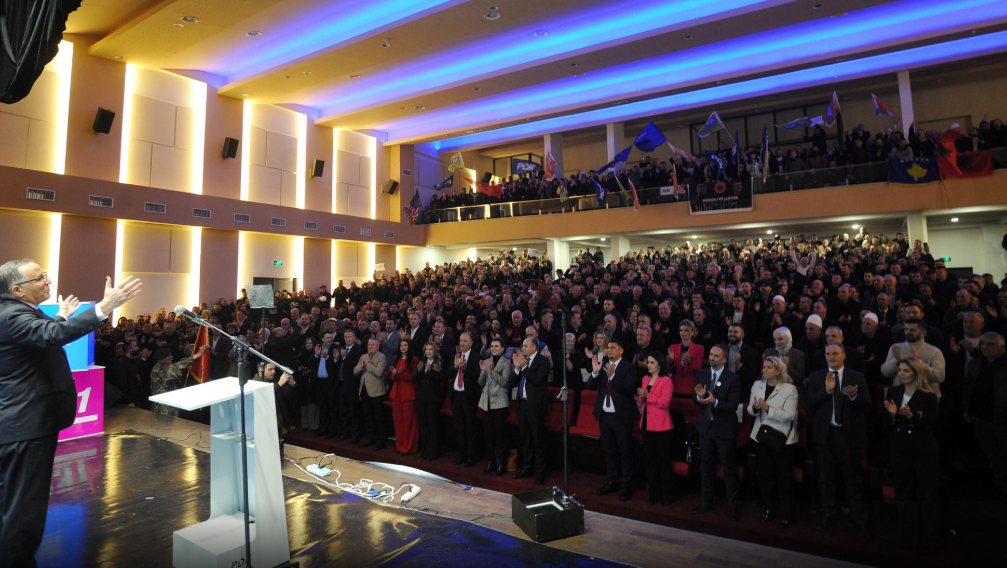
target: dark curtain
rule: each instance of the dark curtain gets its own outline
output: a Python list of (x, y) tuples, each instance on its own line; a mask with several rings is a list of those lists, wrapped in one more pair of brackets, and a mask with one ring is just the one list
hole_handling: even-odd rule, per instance
[(82, 0), (0, 0), (0, 48), (0, 102), (7, 104), (16, 103), (28, 95), (44, 68), (56, 55), (68, 15), (80, 6)]

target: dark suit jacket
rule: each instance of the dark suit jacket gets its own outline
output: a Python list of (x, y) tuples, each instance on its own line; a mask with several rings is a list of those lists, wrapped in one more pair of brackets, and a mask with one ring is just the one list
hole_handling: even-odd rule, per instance
[[(354, 370), (360, 359), (366, 351), (365, 346), (353, 344), (352, 348), (347, 345), (347, 353), (342, 362), (342, 369), (344, 389), (347, 385), (354, 393), (359, 392), (360, 376), (355, 374)], [(336, 377), (338, 381), (338, 373)]]
[[(905, 453), (928, 453), (936, 451), (937, 445), (934, 435), (934, 431), (940, 410), (938, 401), (935, 393), (917, 390), (910, 399), (908, 404), (912, 414), (912, 418), (906, 418), (897, 413), (894, 417), (884, 409), (884, 415), (888, 418), (886, 422), (890, 427), (889, 447), (891, 451)], [(897, 407), (901, 406), (905, 390), (905, 386), (899, 385), (888, 390), (886, 400), (892, 401)]]
[[(462, 372), (462, 381), (463, 379), (465, 401), (473, 407), (477, 406), (481, 395), (482, 388), (478, 381), (480, 373), (479, 362), (479, 352), (474, 348), (470, 350), (468, 359)], [(448, 369), (447, 376), (448, 382), (446, 387), (453, 400), (456, 394), (460, 394), (454, 388), (459, 369), (454, 366), (454, 356), (451, 357), (451, 365)]]
[(549, 378), (550, 368), (548, 359), (538, 352), (530, 365), (519, 371), (515, 371), (511, 376), (509, 388), (519, 387), (522, 379), (526, 379), (525, 387), (527, 394), (527, 400), (521, 399), (518, 392), (518, 405), (529, 404), (534, 414), (540, 416), (546, 415), (550, 407)]
[(0, 300), (0, 425), (0, 445), (52, 435), (73, 424), (76, 415), (77, 401), (76, 388), (63, 346), (95, 330), (101, 322), (92, 308), (69, 320), (50, 319), (29, 303), (3, 296)]
[(425, 366), (426, 360), (424, 359), (419, 362), (416, 372), (413, 377), (416, 382), (416, 402), (421, 403), (430, 403), (442, 405), (445, 397), (444, 393), (445, 373), (443, 367), (439, 370), (432, 370), (426, 371)]
[[(640, 412), (635, 400), (636, 392), (641, 383), (632, 362), (623, 357), (617, 366), (612, 381), (611, 390), (612, 402), (617, 415), (622, 422), (631, 425), (639, 421), (640, 417)], [(603, 409), (608, 390), (609, 377), (603, 367), (597, 376), (588, 382), (591, 388), (598, 391), (594, 412), (594, 417), (600, 422), (604, 411)]]
[[(836, 416), (842, 427), (841, 431), (851, 446), (865, 446), (867, 439), (865, 421), (865, 415), (873, 410), (869, 388), (863, 374), (844, 366), (841, 386), (858, 386), (858, 394), (855, 400), (851, 400), (840, 392), (835, 394), (837, 403)], [(808, 407), (814, 411), (814, 440), (817, 445), (827, 444), (827, 437), (831, 427), (832, 406), (834, 394), (827, 392), (825, 382), (829, 369), (812, 372), (808, 389)], [(837, 390), (841, 388), (837, 383)]]
[[(740, 345), (741, 367), (737, 369), (735, 373), (741, 379), (742, 391), (742, 398), (747, 400), (748, 396), (755, 381), (761, 377), (762, 365), (762, 356), (755, 348), (743, 343)], [(725, 368), (729, 366), (729, 364), (725, 364)], [(726, 352), (724, 357), (728, 356)]]
[(211, 348), (210, 357), (211, 370), (210, 373), (212, 379), (216, 379), (226, 377), (230, 366), (228, 356), (232, 347), (231, 341), (226, 338), (221, 336), (217, 343), (216, 347), (213, 347), (213, 338), (211, 334), (210, 341)]
[(705, 367), (698, 372), (696, 380), (697, 385), (705, 385), (714, 395), (717, 401), (716, 405), (710, 405), (700, 404), (694, 394), (693, 401), (699, 408), (696, 424), (700, 435), (704, 436), (710, 434), (717, 438), (728, 439), (736, 439), (738, 428), (737, 410), (742, 398), (742, 383), (740, 377), (724, 367), (718, 381), (719, 385), (711, 385), (713, 371), (711, 367)]

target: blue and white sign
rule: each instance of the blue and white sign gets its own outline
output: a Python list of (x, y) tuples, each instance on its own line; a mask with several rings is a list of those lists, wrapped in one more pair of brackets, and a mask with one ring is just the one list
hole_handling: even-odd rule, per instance
[(516, 158), (512, 158), (512, 174), (517, 175), (534, 173), (542, 168), (541, 164), (532, 161)]

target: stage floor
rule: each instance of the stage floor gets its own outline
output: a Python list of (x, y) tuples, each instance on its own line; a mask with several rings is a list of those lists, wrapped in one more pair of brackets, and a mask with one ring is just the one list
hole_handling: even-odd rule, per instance
[[(437, 510), (439, 515), (379, 504), (324, 486), (286, 460), (283, 464), (291, 554), (303, 566), (480, 566), (617, 566), (772, 566), (776, 568), (852, 566), (838, 561), (611, 516), (586, 512), (587, 533), (541, 545), (533, 542), (510, 520), (511, 495), (425, 478), (335, 456), (327, 467), (340, 470), (343, 482), (370, 479), (397, 487), (404, 481), (422, 486), (422, 493), (409, 505)], [(209, 514), (209, 480), (208, 427), (190, 421), (161, 417), (137, 409), (122, 409), (106, 414), (106, 435), (61, 443), (57, 454), (46, 534), (38, 557), (40, 566), (171, 566), (171, 532), (205, 520)], [(288, 445), (285, 454), (305, 466), (318, 460), (319, 452)]]

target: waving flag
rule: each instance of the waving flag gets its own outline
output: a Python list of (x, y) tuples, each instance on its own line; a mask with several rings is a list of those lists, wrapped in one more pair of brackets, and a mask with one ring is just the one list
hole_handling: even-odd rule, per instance
[(764, 183), (768, 180), (769, 161), (770, 157), (769, 148), (768, 125), (764, 122), (764, 131), (762, 139), (761, 156), (762, 178)]
[(807, 116), (803, 116), (782, 125), (773, 125), (777, 128), (781, 128), (785, 129), (790, 130), (797, 127), (804, 126), (811, 124), (811, 120)]
[(597, 171), (598, 174), (604, 173), (607, 169), (613, 168), (619, 163), (623, 163), (627, 161), (632, 148), (631, 146), (625, 149), (618, 154), (608, 163), (604, 165), (599, 169)]
[(638, 197), (637, 191), (633, 183), (631, 178), (628, 178), (629, 190), (631, 196), (633, 201), (634, 207), (634, 212), (640, 208), (640, 203)]
[(871, 96), (874, 104), (877, 115), (881, 115), (883, 114), (887, 115), (892, 119), (893, 125), (898, 123), (901, 119), (900, 115), (887, 105), (878, 99), (873, 93)]
[[(189, 369), (189, 377), (200, 383), (206, 382), (210, 377), (210, 363), (211, 357), (208, 355), (195, 360)], [(210, 346), (209, 339), (208, 328), (201, 325), (198, 329), (193, 349), (193, 355), (197, 354), (201, 346)], [(187, 377), (186, 383), (189, 382)]]
[(498, 184), (494, 184), (478, 182), (476, 185), (477, 190), (481, 193), (494, 197), (498, 198), (502, 196), (502, 186)]
[(551, 153), (551, 151), (547, 151), (545, 159), (545, 173), (546, 171), (545, 179), (550, 181), (555, 178), (556, 162)]
[(447, 189), (452, 189), (453, 187), (454, 174), (452, 173), (444, 180), (432, 188), (436, 191), (441, 191)]
[(710, 116), (698, 134), (698, 138), (704, 138), (718, 131), (726, 128), (725, 126), (715, 110)]
[(595, 187), (596, 191), (596, 195), (599, 207), (604, 207), (606, 202), (607, 194), (606, 190), (595, 178), (590, 178)]
[(450, 158), (448, 166), (449, 171), (453, 172), (457, 170), (465, 168), (461, 152), (458, 152)]
[(940, 181), (940, 173), (936, 157), (917, 158), (910, 160), (900, 160), (892, 156), (888, 156), (888, 182), (900, 184), (920, 184)]
[(718, 153), (707, 151), (706, 154), (708, 159), (711, 163), (716, 164), (718, 168), (717, 177), (718, 179), (725, 174), (725, 163), (722, 157)]
[(689, 160), (693, 162), (698, 162), (698, 159), (694, 156), (680, 149), (669, 142), (668, 144), (670, 148), (674, 155), (679, 157), (685, 160)]
[(835, 125), (839, 113), (841, 112), (837, 94), (834, 90), (830, 103), (824, 116), (825, 125), (831, 127)]
[(666, 138), (653, 122), (650, 122), (641, 132), (636, 139), (634, 145), (643, 152), (648, 153), (652, 152), (658, 147), (667, 142)]
[(411, 224), (415, 224), (421, 208), (423, 207), (421, 198), (419, 192), (416, 191), (406, 211), (406, 214)]
[(740, 146), (739, 141), (739, 132), (736, 128), (736, 131), (734, 137), (733, 145), (731, 149), (730, 158), (730, 164), (735, 165), (739, 163)]

